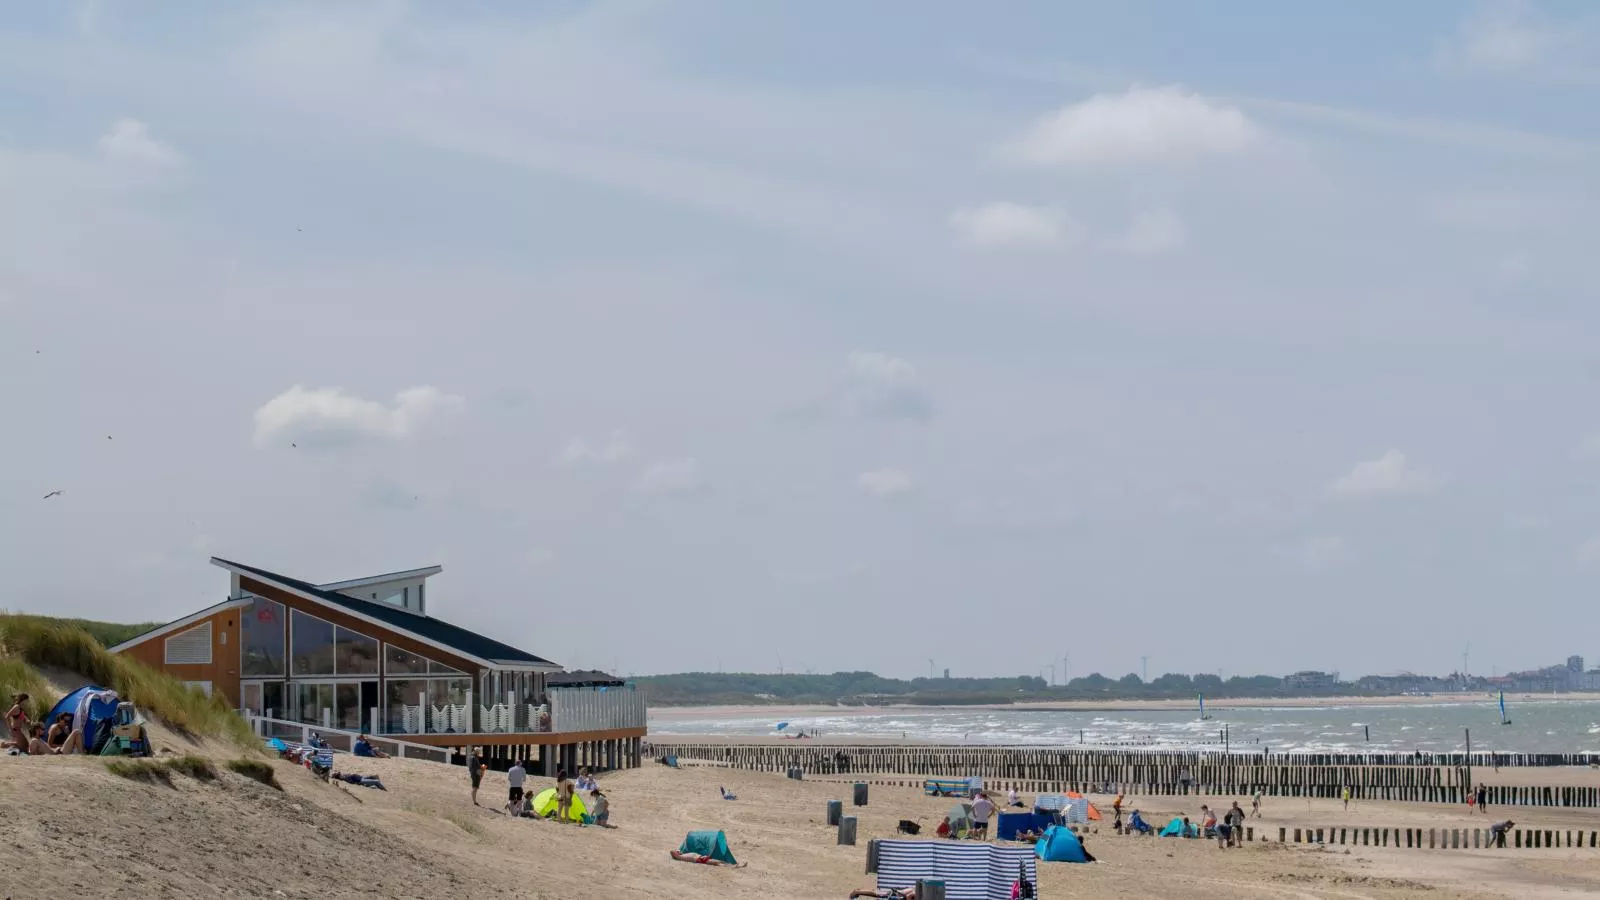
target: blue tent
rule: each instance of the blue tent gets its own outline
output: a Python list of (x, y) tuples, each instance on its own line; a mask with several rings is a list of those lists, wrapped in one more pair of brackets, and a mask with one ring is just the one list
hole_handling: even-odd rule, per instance
[(1063, 862), (1084, 863), (1088, 860), (1079, 837), (1068, 828), (1060, 825), (1053, 825), (1046, 829), (1045, 833), (1035, 845), (1035, 854), (1041, 860), (1051, 862)]
[(1041, 832), (1054, 823), (1054, 817), (1048, 813), (1028, 812), (999, 812), (997, 820), (995, 837), (999, 840), (1006, 841), (1015, 840), (1021, 831)]
[(1184, 837), (1193, 837), (1197, 835), (1197, 829), (1191, 824), (1186, 831), (1182, 818), (1175, 817), (1164, 827), (1160, 833), (1161, 837), (1175, 836)]
[[(94, 685), (87, 685), (67, 694), (54, 706), (44, 720), (46, 724), (54, 723), (59, 716), (65, 713), (75, 716), (71, 728), (84, 731), (84, 752), (93, 753), (98, 751), (97, 739), (103, 722), (108, 730), (115, 721), (119, 699), (115, 693)], [(90, 695), (103, 695), (90, 700), (87, 705), (86, 722), (78, 721), (76, 717), (85, 697)]]
[(728, 846), (724, 831), (701, 830), (689, 832), (680, 847), (679, 852), (687, 853), (691, 852), (732, 865), (737, 864)]

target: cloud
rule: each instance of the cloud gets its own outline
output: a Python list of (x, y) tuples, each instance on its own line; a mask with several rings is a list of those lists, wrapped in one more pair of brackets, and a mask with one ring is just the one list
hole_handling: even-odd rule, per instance
[(400, 391), (390, 405), (359, 397), (336, 387), (311, 388), (295, 385), (262, 405), (254, 414), (254, 441), (258, 447), (278, 442), (292, 442), (311, 447), (341, 445), (367, 439), (397, 441), (411, 439), (463, 402), (461, 397), (448, 394), (433, 386), (419, 386)]
[(931, 417), (933, 410), (932, 402), (916, 368), (905, 359), (880, 352), (856, 351), (849, 354), (843, 379), (833, 391), (831, 404), (847, 415), (880, 420), (925, 420)]
[(1443, 71), (1459, 73), (1505, 74), (1533, 74), (1582, 83), (1593, 83), (1600, 79), (1600, 70), (1595, 53), (1595, 31), (1587, 21), (1557, 22), (1542, 19), (1524, 3), (1510, 3), (1483, 10), (1463, 20), (1450, 38), (1442, 41), (1435, 58), (1436, 65)]
[(404, 511), (416, 509), (421, 505), (420, 496), (417, 492), (391, 480), (381, 479), (371, 483), (362, 491), (361, 498), (362, 503), (370, 508)]
[(684, 494), (698, 492), (704, 486), (698, 461), (693, 458), (681, 458), (655, 461), (646, 466), (636, 481), (635, 488), (642, 492), (653, 494)]
[(1137, 255), (1155, 255), (1179, 251), (1187, 244), (1188, 232), (1183, 220), (1173, 211), (1165, 207), (1154, 208), (1137, 213), (1126, 232), (1105, 242), (1105, 247), (1114, 251)]
[(1029, 206), (997, 200), (979, 207), (958, 209), (949, 216), (949, 223), (967, 244), (983, 248), (1015, 247), (1020, 248), (1048, 248), (1061, 246), (1076, 238), (1077, 227), (1060, 211), (1052, 208)]
[(859, 488), (870, 494), (885, 498), (909, 493), (915, 487), (911, 473), (899, 468), (890, 467), (864, 472), (857, 476), (856, 481)]
[(591, 444), (588, 440), (580, 436), (571, 438), (558, 453), (557, 462), (563, 465), (575, 465), (585, 463), (610, 464), (625, 461), (634, 455), (635, 447), (631, 436), (625, 430), (615, 429), (603, 441)]
[(170, 145), (155, 139), (146, 124), (135, 119), (125, 118), (115, 122), (109, 131), (99, 139), (99, 146), (102, 153), (110, 157), (149, 165), (165, 167), (178, 167), (186, 163), (183, 155)]
[(1335, 535), (1312, 536), (1299, 543), (1280, 552), (1298, 566), (1308, 571), (1318, 572), (1328, 570), (1343, 564), (1349, 560), (1350, 554), (1349, 544), (1343, 537)]
[(1409, 465), (1405, 454), (1391, 449), (1378, 458), (1358, 463), (1349, 472), (1330, 483), (1327, 489), (1330, 494), (1346, 497), (1395, 495), (1421, 493), (1437, 488), (1437, 479), (1429, 472)]
[(1044, 166), (1088, 166), (1180, 162), (1206, 156), (1235, 154), (1255, 147), (1262, 139), (1261, 129), (1236, 107), (1222, 104), (1176, 86), (1145, 88), (1136, 86), (1121, 94), (1100, 94), (1039, 119), (1003, 153), (1016, 162)]

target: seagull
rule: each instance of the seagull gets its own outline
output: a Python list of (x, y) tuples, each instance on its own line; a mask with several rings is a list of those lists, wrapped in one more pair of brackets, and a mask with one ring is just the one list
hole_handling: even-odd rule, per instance
[(61, 490), (55, 490), (49, 493), (48, 493), (42, 498), (47, 500), (53, 497), (59, 496), (65, 493)]
[(292, 442), (291, 445), (292, 448), (297, 448), (297, 443)]

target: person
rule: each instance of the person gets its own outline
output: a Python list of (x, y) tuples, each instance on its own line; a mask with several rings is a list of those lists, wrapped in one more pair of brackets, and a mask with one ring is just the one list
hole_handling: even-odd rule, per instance
[(1008, 791), (1008, 806), (1014, 808), (1024, 807), (1014, 786)]
[(1244, 824), (1246, 817), (1244, 812), (1237, 801), (1235, 800), (1225, 816), (1225, 820), (1230, 827), (1230, 845), (1237, 846), (1242, 844), (1244, 840)]
[(903, 889), (890, 889), (882, 891), (874, 889), (858, 889), (848, 896), (853, 900), (857, 898), (875, 898), (875, 900), (916, 900), (916, 894), (915, 887)]
[(566, 823), (569, 819), (573, 790), (573, 786), (565, 769), (560, 769), (557, 774), (556, 793), (557, 808), (556, 813), (556, 820), (561, 823)]
[(47, 736), (47, 744), (56, 752), (65, 744), (71, 732), (72, 714), (63, 712), (50, 727)]
[(41, 723), (35, 723), (30, 726), (30, 738), (26, 749), (27, 755), (51, 755), (60, 752), (50, 746), (43, 737), (44, 732)]
[(1348, 811), (1351, 797), (1351, 789), (1347, 786), (1343, 786), (1341, 793), (1344, 811)]
[(1114, 800), (1112, 806), (1117, 818), (1120, 819), (1124, 797), (1124, 793), (1118, 792)]
[(728, 801), (735, 801), (738, 799), (736, 794), (727, 790), (724, 786), (719, 786), (719, 789), (722, 799)]
[(587, 767), (580, 768), (576, 784), (576, 790), (580, 791), (592, 791), (598, 788), (597, 782), (591, 775)]
[(359, 757), (382, 758), (388, 758), (389, 754), (373, 746), (366, 734), (359, 734), (353, 746), (353, 754)]
[(1211, 837), (1216, 836), (1219, 830), (1217, 818), (1207, 805), (1202, 805), (1201, 809), (1202, 813), (1202, 835), (1206, 837)]
[(5, 715), (5, 724), (10, 733), (10, 740), (5, 742), (5, 746), (13, 747), (19, 750), (25, 750), (29, 742), (28, 734), (30, 721), (23, 704), (29, 702), (30, 696), (26, 693), (15, 693), (13, 697), (13, 705)]
[(1513, 827), (1515, 823), (1511, 820), (1506, 821), (1492, 825), (1490, 829), (1490, 845), (1497, 848), (1506, 848), (1506, 836)]
[(600, 789), (596, 788), (590, 791), (589, 809), (596, 825), (606, 828), (615, 828), (609, 822), (609, 800)]
[(936, 833), (938, 837), (945, 838), (951, 837), (951, 825), (949, 817), (945, 816), (937, 828)]
[(508, 798), (505, 808), (508, 815), (516, 816), (520, 810), (523, 798), (526, 770), (522, 761), (518, 759), (507, 772), (508, 786)]
[(467, 767), (471, 788), (471, 799), (474, 806), (479, 805), (477, 797), (483, 774), (483, 762), (478, 754), (476, 746), (468, 749)]
[(733, 864), (696, 853), (677, 850), (671, 850), (669, 855), (675, 860), (708, 865), (742, 868), (743, 864)]
[(972, 804), (973, 825), (972, 830), (974, 839), (986, 839), (988, 835), (988, 826), (990, 817), (995, 811), (995, 806), (986, 793), (980, 792)]
[(1182, 836), (1188, 838), (1196, 836), (1196, 829), (1187, 816), (1182, 817)]
[(1480, 783), (1476, 789), (1475, 800), (1479, 812), (1487, 815), (1487, 789), (1485, 784)]
[(1252, 817), (1257, 818), (1261, 818), (1262, 792), (1259, 787), (1254, 790), (1252, 797)]
[(1125, 831), (1120, 807), (1115, 807), (1115, 816), (1113, 824), (1114, 833), (1121, 834)]

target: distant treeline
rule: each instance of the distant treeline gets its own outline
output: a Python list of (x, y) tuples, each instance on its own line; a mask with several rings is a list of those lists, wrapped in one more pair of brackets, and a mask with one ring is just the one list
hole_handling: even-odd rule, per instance
[[(660, 705), (829, 704), (865, 705), (884, 704), (949, 705), (1027, 702), (1194, 698), (1201, 694), (1209, 698), (1290, 696), (1281, 678), (1270, 676), (1231, 677), (1225, 680), (1215, 675), (1166, 674), (1145, 683), (1136, 673), (1115, 680), (1097, 673), (1073, 679), (1064, 686), (1052, 686), (1039, 676), (991, 678), (918, 678), (907, 680), (882, 677), (868, 671), (821, 674), (693, 673), (637, 677), (636, 682), (646, 687), (649, 703)], [(1354, 685), (1340, 684), (1337, 689), (1320, 693), (1325, 696), (1361, 694)], [(1293, 692), (1297, 696), (1309, 695), (1304, 690)]]

